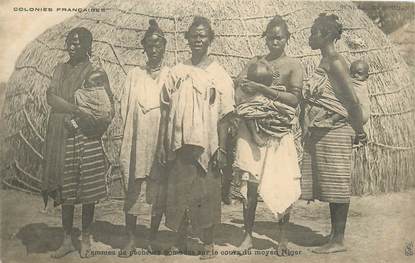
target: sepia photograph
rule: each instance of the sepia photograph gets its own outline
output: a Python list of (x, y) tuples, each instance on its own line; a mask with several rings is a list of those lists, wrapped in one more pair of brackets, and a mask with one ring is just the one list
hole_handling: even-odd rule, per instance
[(0, 263), (53, 262), (269, 262), (388, 262), (415, 262), (415, 1), (281, 0), (72, 0), (2, 0), (0, 4), (0, 112)]

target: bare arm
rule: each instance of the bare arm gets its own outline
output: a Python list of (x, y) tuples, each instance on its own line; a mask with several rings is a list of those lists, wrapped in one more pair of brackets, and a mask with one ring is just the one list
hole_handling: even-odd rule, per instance
[(47, 101), (50, 106), (56, 111), (61, 113), (78, 114), (79, 112), (79, 110), (77, 106), (73, 104), (68, 102), (62, 98), (50, 92), (47, 92)]
[(227, 144), (228, 131), (231, 126), (231, 121), (233, 117), (233, 114), (234, 113), (230, 112), (221, 119), (218, 123), (218, 144), (220, 148), (225, 149)]
[(277, 100), (283, 103), (293, 107), (296, 108), (300, 100), (300, 91), (299, 93), (300, 88), (297, 87), (286, 91), (278, 91), (266, 86), (262, 85), (261, 84), (261, 88), (257, 90), (259, 91), (265, 96), (273, 100)]
[(78, 109), (75, 104), (70, 103), (57, 95), (60, 88), (60, 80), (62, 76), (63, 72), (63, 66), (62, 64), (58, 64), (54, 69), (52, 77), (48, 88), (46, 92), (46, 96), (47, 102), (52, 108), (55, 112), (74, 114), (78, 111)]
[(301, 96), (301, 92), (303, 80), (303, 74), (301, 65), (297, 62), (293, 61), (291, 65), (291, 69), (289, 73), (289, 79), (287, 84), (286, 82), (286, 91), (279, 91), (261, 84), (254, 82), (245, 80), (241, 80), (240, 83), (241, 85), (250, 87), (254, 90), (261, 93), (268, 98), (274, 100), (276, 100), (296, 108), (299, 103)]
[(168, 147), (166, 138), (168, 123), (168, 108), (162, 105), (161, 110), (160, 124), (159, 131), (159, 144), (161, 148), (162, 146), (165, 151)]
[(330, 70), (331, 76), (337, 85), (334, 85), (334, 90), (343, 100), (342, 102), (349, 114), (350, 118), (349, 118), (352, 126), (357, 133), (363, 132), (363, 127), (362, 110), (360, 106), (358, 98), (353, 87), (352, 81), (351, 81), (348, 70), (344, 63), (339, 59), (333, 59), (330, 64)]

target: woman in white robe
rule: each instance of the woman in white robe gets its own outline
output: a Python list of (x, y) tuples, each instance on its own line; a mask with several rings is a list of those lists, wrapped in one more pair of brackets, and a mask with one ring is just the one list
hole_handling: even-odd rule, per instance
[(128, 236), (128, 242), (119, 256), (130, 257), (135, 248), (134, 239), (137, 216), (145, 211), (147, 205), (152, 205), (151, 224), (148, 248), (150, 252), (158, 230), (162, 216), (165, 210), (167, 179), (161, 165), (156, 158), (159, 146), (159, 130), (161, 117), (160, 102), (160, 92), (165, 85), (170, 71), (168, 67), (162, 67), (162, 61), (166, 44), (166, 40), (163, 33), (154, 20), (150, 20), (150, 25), (142, 41), (148, 60), (146, 67), (136, 67), (129, 72), (126, 79), (124, 92), (121, 101), (121, 114), (124, 125), (124, 131), (120, 154), (120, 163), (126, 194), (124, 206), (126, 218), (126, 229)]
[[(233, 166), (236, 178), (241, 180), (242, 186), (241, 192), (244, 197), (243, 212), (244, 216), (245, 236), (239, 248), (244, 250), (253, 248), (253, 240), (252, 233), (254, 224), (258, 193), (279, 222), (280, 228), (279, 250), (286, 249), (288, 241), (285, 235), (285, 230), (288, 223), (290, 209), (293, 203), (299, 199), (301, 193), (300, 182), (300, 172), (292, 130), (292, 126), (276, 121), (272, 117), (268, 120), (273, 130), (280, 130), (275, 136), (268, 136), (266, 146), (260, 146), (256, 143), (243, 118), (239, 123), (239, 128), (237, 137), (235, 159)], [(237, 83), (236, 94), (239, 94), (238, 89), (251, 94), (257, 92), (264, 96), (272, 103), (278, 103), (294, 110), (297, 106), (300, 99), (303, 79), (301, 66), (299, 61), (286, 55), (284, 49), (290, 35), (286, 22), (279, 16), (275, 16), (268, 24), (263, 34), (269, 51), (267, 55), (258, 57), (251, 60), (238, 77)], [(252, 63), (259, 62), (268, 64), (272, 72), (273, 79), (271, 87), (247, 80), (247, 70)], [(280, 128), (286, 128), (282, 133)], [(237, 105), (239, 100), (236, 95)]]

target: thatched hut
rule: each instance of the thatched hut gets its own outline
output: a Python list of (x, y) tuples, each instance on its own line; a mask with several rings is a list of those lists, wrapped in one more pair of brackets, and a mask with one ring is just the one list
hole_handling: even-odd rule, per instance
[[(131, 68), (145, 63), (143, 49), (139, 41), (148, 25), (148, 18), (155, 18), (166, 33), (168, 42), (165, 63), (172, 66), (190, 55), (183, 35), (195, 14), (203, 14), (212, 20), (216, 36), (210, 54), (224, 66), (232, 76), (236, 75), (252, 56), (266, 52), (266, 48), (260, 36), (267, 22), (276, 14), (280, 14), (287, 20), (292, 36), (287, 47), (288, 55), (301, 59), (306, 79), (310, 76), (320, 59), (320, 52), (309, 50), (308, 38), (313, 20), (321, 12), (337, 14), (342, 20), (345, 30), (343, 37), (337, 44), (340, 51), (350, 62), (361, 57), (370, 64), (369, 88), (371, 96), (371, 116), (367, 128), (370, 141), (368, 145), (355, 151), (355, 164), (353, 178), (353, 190), (355, 194), (398, 191), (415, 185), (414, 143), (415, 127), (413, 90), (407, 66), (387, 37), (372, 23), (370, 19), (351, 2), (295, 2), (272, 0), (253, 1), (249, 0), (209, 0), (168, 1), (156, 0), (126, 1), (98, 0), (91, 3), (89, 7), (106, 8), (106, 12), (88, 12), (80, 13), (49, 29), (30, 43), (20, 56), (8, 84), (7, 97), (3, 112), (8, 124), (7, 153), (4, 160), (8, 165), (5, 183), (12, 187), (18, 186), (31, 191), (38, 191), (43, 157), (42, 151), (49, 108), (45, 100), (45, 92), (48, 86), (54, 65), (67, 59), (63, 46), (66, 34), (72, 27), (83, 26), (90, 29), (94, 35), (93, 60), (100, 61), (108, 73), (113, 91), (118, 101), (123, 92), (123, 84), (126, 74)], [(118, 114), (103, 139), (106, 146), (106, 153), (111, 164), (108, 171), (109, 187), (119, 175), (117, 159), (122, 133)]]
[(412, 73), (412, 77), (415, 78), (415, 58), (413, 54), (415, 54), (415, 20), (413, 20), (406, 24), (397, 30), (388, 35), (392, 42), (396, 45), (399, 52), (404, 59), (408, 65)]

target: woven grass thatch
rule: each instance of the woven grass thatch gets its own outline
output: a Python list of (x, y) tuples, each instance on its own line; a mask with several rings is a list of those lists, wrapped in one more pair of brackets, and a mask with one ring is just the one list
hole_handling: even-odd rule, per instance
[[(335, 13), (340, 17), (345, 28), (344, 36), (337, 44), (339, 50), (350, 62), (361, 57), (370, 64), (369, 86), (371, 97), (371, 117), (367, 126), (370, 142), (367, 146), (356, 151), (354, 156), (356, 160), (353, 175), (353, 192), (357, 194), (396, 191), (415, 185), (414, 142), (415, 124), (412, 86), (407, 66), (386, 36), (373, 24), (369, 18), (352, 3), (340, 2), (288, 2), (273, 0), (252, 1), (248, 0), (209, 0), (166, 1), (160, 0), (122, 1), (100, 0), (90, 3), (90, 7), (108, 8), (106, 12), (78, 14), (47, 30), (27, 46), (20, 56), (8, 84), (7, 97), (3, 113), (8, 123), (7, 153), (6, 160), (9, 166), (6, 184), (13, 183), (32, 191), (38, 191), (46, 123), (49, 109), (45, 100), (45, 92), (48, 86), (54, 66), (58, 63), (66, 60), (67, 56), (63, 48), (65, 36), (69, 30), (77, 26), (83, 26), (90, 29), (94, 35), (93, 60), (100, 60), (109, 75), (112, 89), (118, 101), (123, 92), (123, 83), (127, 72), (133, 67), (144, 64), (145, 58), (140, 40), (148, 26), (148, 18), (155, 18), (166, 34), (168, 42), (165, 64), (173, 65), (189, 56), (189, 51), (183, 35), (195, 14), (202, 14), (212, 19), (216, 37), (210, 54), (223, 65), (233, 77), (237, 75), (247, 61), (255, 55), (267, 53), (264, 41), (260, 36), (267, 22), (276, 14), (283, 15), (288, 22), (292, 37), (287, 47), (288, 55), (302, 59), (306, 79), (311, 75), (320, 59), (320, 52), (309, 50), (308, 37), (313, 20), (320, 12)], [(119, 176), (117, 159), (122, 133), (118, 114), (103, 140), (111, 165), (107, 177), (113, 179)]]
[(406, 62), (410, 68), (412, 73), (412, 76), (415, 77), (415, 58), (413, 54), (415, 54), (415, 19), (409, 23), (406, 24), (397, 30), (388, 35), (392, 41), (398, 48), (399, 52)]

